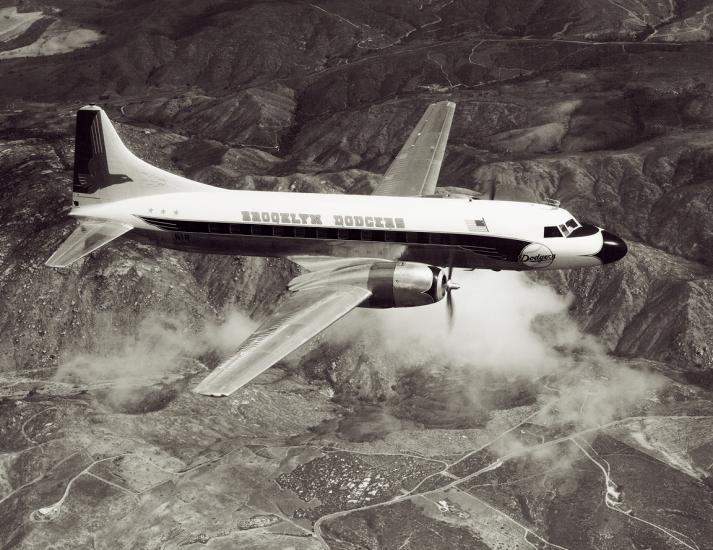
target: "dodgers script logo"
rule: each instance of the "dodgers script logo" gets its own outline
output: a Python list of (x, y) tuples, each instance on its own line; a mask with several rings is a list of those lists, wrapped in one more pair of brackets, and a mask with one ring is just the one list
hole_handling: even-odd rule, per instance
[(547, 246), (537, 243), (531, 243), (522, 250), (518, 258), (519, 262), (524, 264), (531, 268), (539, 269), (547, 267), (551, 265), (555, 259), (555, 255)]

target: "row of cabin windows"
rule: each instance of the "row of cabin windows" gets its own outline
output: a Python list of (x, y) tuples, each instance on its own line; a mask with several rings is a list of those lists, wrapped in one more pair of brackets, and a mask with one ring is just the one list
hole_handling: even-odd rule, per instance
[[(395, 231), (385, 231), (365, 229), (322, 227), (294, 226), (277, 226), (258, 224), (230, 224), (229, 233), (246, 235), (303, 238), (311, 238), (333, 240), (348, 240), (424, 244), (466, 245), (473, 244), (469, 235)], [(216, 224), (211, 223), (208, 228), (210, 233), (227, 233), (222, 226), (229, 224)]]
[[(292, 225), (246, 224), (233, 224), (213, 222), (172, 221), (159, 224), (164, 228), (176, 231), (191, 233), (208, 233), (301, 238), (311, 238), (333, 240), (350, 240), (418, 244), (434, 244), (468, 246), (482, 248), (488, 248), (489, 242), (484, 245), (483, 239), (489, 240), (498, 238), (484, 235), (452, 234), (420, 232), (396, 231), (387, 231), (367, 229), (301, 226)], [(146, 219), (151, 223), (152, 219)]]

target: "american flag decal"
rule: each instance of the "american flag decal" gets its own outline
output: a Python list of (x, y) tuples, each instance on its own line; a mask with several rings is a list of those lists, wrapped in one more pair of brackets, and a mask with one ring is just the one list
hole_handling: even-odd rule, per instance
[(485, 222), (484, 218), (480, 218), (482, 219), (466, 220), (465, 221), (468, 231), (473, 232), (490, 232)]

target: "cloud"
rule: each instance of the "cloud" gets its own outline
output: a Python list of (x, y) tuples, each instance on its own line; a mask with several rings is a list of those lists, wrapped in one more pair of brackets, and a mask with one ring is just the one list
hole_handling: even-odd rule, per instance
[(395, 371), (416, 368), (435, 370), (434, 376), (442, 377), (444, 365), (468, 374), (458, 389), (473, 402), (484, 402), (487, 398), (482, 387), (496, 379), (512, 384), (525, 382), (541, 387), (539, 399), (543, 408), (549, 399), (553, 404), (537, 421), (546, 423), (569, 424), (582, 429), (604, 424), (624, 415), (661, 387), (665, 380), (658, 375), (633, 369), (620, 360), (609, 355), (595, 336), (583, 334), (569, 313), (572, 297), (559, 295), (551, 288), (534, 282), (521, 272), (456, 271), (453, 278), (461, 284), (461, 289), (454, 292), (455, 320), (452, 331), (448, 329), (445, 300), (430, 306), (385, 310), (360, 310), (334, 325), (327, 335), (328, 341), (339, 343), (359, 339), (369, 342), (366, 348), (378, 349), (386, 354), (386, 361)]
[(392, 355), (402, 358), (401, 363), (421, 362), (425, 357), (442, 357), (452, 364), (491, 369), (504, 374), (543, 374), (556, 367), (560, 359), (553, 345), (543, 335), (541, 325), (558, 322), (568, 331), (574, 330), (556, 317), (566, 313), (569, 301), (548, 287), (536, 284), (517, 272), (456, 271), (453, 278), (463, 286), (453, 293), (455, 314), (452, 330), (448, 326), (445, 300), (433, 305), (411, 308), (398, 308), (382, 310), (359, 309), (330, 329), (329, 337), (332, 342), (341, 342), (361, 337), (378, 340), (380, 346)]
[(138, 383), (142, 381), (157, 380), (169, 374), (177, 374), (188, 369), (194, 369), (196, 360), (206, 354), (221, 356), (231, 352), (254, 330), (255, 323), (242, 313), (232, 311), (222, 323), (207, 320), (200, 329), (195, 329), (185, 316), (168, 317), (158, 314), (151, 314), (140, 321), (138, 327), (130, 333), (116, 332), (109, 327), (104, 333), (96, 335), (94, 343), (95, 351), (68, 355), (60, 364), (54, 378), (87, 384), (109, 382)]
[[(482, 425), (486, 411), (494, 407), (513, 406), (551, 399), (555, 404), (540, 415), (538, 423), (567, 423), (584, 428), (600, 425), (619, 417), (661, 386), (662, 377), (634, 370), (609, 355), (595, 337), (583, 334), (569, 314), (571, 298), (559, 295), (549, 287), (538, 284), (519, 272), (456, 271), (454, 278), (463, 286), (454, 293), (455, 321), (451, 331), (448, 327), (445, 300), (430, 306), (384, 310), (358, 309), (327, 330), (322, 340), (334, 350), (360, 341), (379, 369), (391, 369), (395, 373), (411, 371), (395, 389), (405, 393), (396, 414), (409, 416), (425, 404), (433, 409), (423, 410), (417, 421), (428, 426), (428, 418), (435, 418), (433, 425), (448, 427), (448, 419), (463, 427)], [(55, 378), (88, 384), (110, 382), (114, 387), (139, 385), (195, 370), (195, 360), (211, 363), (233, 351), (252, 331), (256, 324), (238, 312), (232, 312), (224, 322), (206, 322), (196, 331), (187, 318), (149, 315), (129, 334), (108, 330), (96, 337), (94, 352), (72, 354), (61, 363)], [(434, 376), (413, 375), (419, 369)]]

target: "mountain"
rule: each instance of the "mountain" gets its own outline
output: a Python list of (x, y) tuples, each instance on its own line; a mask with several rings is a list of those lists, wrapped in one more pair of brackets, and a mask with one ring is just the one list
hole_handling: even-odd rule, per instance
[[(713, 69), (709, 63), (712, 3), (705, 1), (497, 2), (490, 0), (263, 2), (175, 1), (0, 2), (0, 332), (0, 547), (32, 548), (58, 543), (68, 547), (417, 548), (444, 547), (711, 548), (713, 376), (713, 186), (708, 167), (713, 157)], [(630, 252), (621, 262), (601, 268), (536, 274), (457, 273), (456, 326), (449, 334), (441, 304), (402, 312), (356, 312), (229, 398), (209, 400), (188, 391), (280, 300), (298, 268), (286, 260), (203, 256), (160, 250), (121, 240), (65, 270), (48, 269), (43, 262), (74, 227), (68, 218), (75, 110), (90, 101), (103, 105), (132, 152), (165, 169), (225, 188), (366, 194), (374, 187), (429, 102), (455, 100), (457, 107), (440, 183), (508, 199), (557, 199), (580, 219), (604, 226), (628, 240)]]

